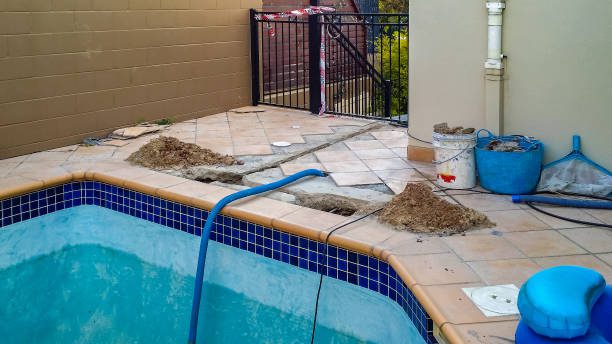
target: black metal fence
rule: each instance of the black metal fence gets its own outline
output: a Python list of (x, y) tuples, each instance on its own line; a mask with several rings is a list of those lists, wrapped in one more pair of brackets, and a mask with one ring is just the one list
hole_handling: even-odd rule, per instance
[(408, 14), (350, 13), (336, 13), (270, 20), (256, 18), (257, 11), (251, 10), (251, 53), (253, 77), (253, 103), (274, 105), (309, 110), (314, 113), (319, 112), (322, 101), (321, 93), (320, 62), (321, 33), (323, 32), (325, 52), (325, 111), (329, 113), (388, 120), (407, 125), (408, 93)]

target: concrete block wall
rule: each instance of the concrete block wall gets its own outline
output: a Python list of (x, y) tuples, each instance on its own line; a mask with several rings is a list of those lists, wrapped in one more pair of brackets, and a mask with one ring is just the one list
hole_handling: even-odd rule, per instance
[(113, 129), (140, 121), (167, 118), (182, 120), (220, 112), (250, 103), (249, 8), (261, 8), (261, 0), (1, 0), (0, 5), (0, 159), (79, 142), (84, 138), (105, 135)]

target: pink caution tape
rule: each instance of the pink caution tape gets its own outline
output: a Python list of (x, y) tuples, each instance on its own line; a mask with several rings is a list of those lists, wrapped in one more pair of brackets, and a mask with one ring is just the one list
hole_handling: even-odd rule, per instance
[[(335, 11), (335, 8), (320, 6), (311, 6), (308, 8), (287, 11), (269, 14), (255, 14), (255, 19), (267, 21), (290, 17), (297, 17), (305, 15), (321, 14)], [(323, 115), (326, 108), (325, 85), (326, 70), (325, 61), (325, 31), (326, 29), (322, 21), (321, 37), (320, 56), (319, 64), (321, 85), (320, 89), (321, 95), (321, 106), (319, 111), (319, 115)], [(275, 36), (275, 31), (271, 26), (269, 29), (269, 34), (271, 37)]]

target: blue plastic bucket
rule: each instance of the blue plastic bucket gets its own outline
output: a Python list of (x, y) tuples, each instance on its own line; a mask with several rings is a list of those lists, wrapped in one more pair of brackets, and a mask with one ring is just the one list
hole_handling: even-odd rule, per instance
[[(477, 171), (481, 186), (486, 189), (493, 192), (503, 194), (528, 194), (534, 192), (539, 181), (541, 171), (543, 152), (543, 146), (540, 141), (530, 138), (522, 136), (495, 136), (487, 130), (482, 129), (477, 132), (477, 144), (475, 149), (476, 165)], [(524, 151), (509, 152), (495, 151), (486, 149), (487, 145), (493, 140), (508, 141), (516, 141)], [(481, 132), (485, 132), (489, 135), (485, 137), (480, 137)]]

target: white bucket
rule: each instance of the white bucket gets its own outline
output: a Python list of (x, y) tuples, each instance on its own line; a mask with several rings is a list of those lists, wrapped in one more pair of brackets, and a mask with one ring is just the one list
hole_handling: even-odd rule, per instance
[(442, 134), (434, 132), (433, 135), (434, 157), (434, 163), (436, 166), (436, 183), (441, 187), (455, 189), (465, 189), (474, 187), (476, 183), (474, 148), (476, 144), (476, 134)]

